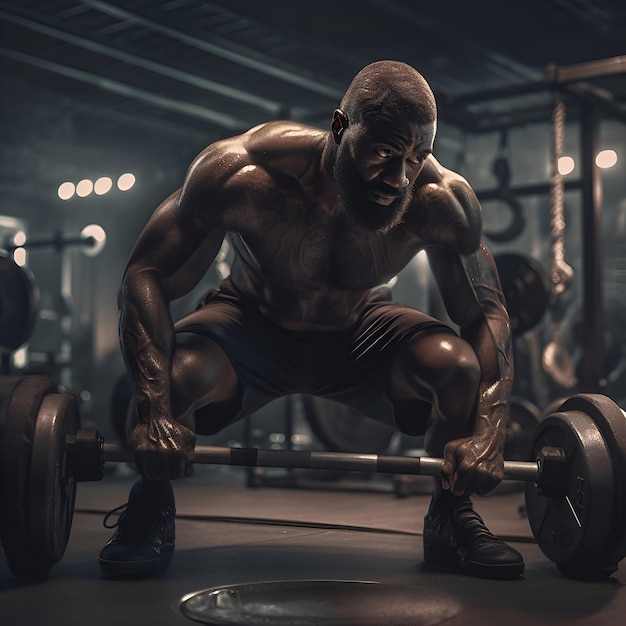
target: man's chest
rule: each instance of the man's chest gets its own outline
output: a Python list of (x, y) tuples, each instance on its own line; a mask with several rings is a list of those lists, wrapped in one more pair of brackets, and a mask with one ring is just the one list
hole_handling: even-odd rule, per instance
[(295, 289), (323, 289), (327, 287), (343, 290), (359, 290), (368, 289), (386, 282), (407, 265), (421, 247), (419, 239), (401, 227), (389, 233), (373, 233), (355, 225), (347, 218), (311, 212), (300, 212), (296, 215), (290, 214), (260, 228), (241, 229), (239, 252), (252, 267), (273, 282)]

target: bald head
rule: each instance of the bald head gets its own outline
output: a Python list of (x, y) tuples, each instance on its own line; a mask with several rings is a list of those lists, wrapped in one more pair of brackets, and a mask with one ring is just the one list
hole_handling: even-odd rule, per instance
[(340, 107), (351, 122), (357, 123), (373, 117), (388, 116), (409, 116), (418, 124), (434, 123), (438, 114), (434, 95), (429, 85), (420, 73), (408, 64), (402, 62), (385, 60), (367, 65), (354, 77), (343, 98)]

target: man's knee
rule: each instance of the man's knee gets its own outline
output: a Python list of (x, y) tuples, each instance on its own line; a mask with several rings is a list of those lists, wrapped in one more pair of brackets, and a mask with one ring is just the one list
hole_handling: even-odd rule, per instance
[(481, 368), (476, 354), (468, 342), (455, 336), (453, 342), (444, 341), (445, 363), (440, 371), (441, 381), (441, 391), (449, 390), (460, 396), (468, 396), (472, 398), (476, 396), (481, 378)]
[(466, 413), (470, 413), (477, 395), (481, 372), (477, 357), (469, 343), (454, 334), (445, 332), (431, 332), (416, 334), (403, 346), (396, 359), (392, 373), (392, 387), (399, 396), (416, 395), (420, 399), (431, 403), (447, 417), (453, 419)]
[(172, 411), (175, 417), (181, 416), (190, 411), (209, 404), (229, 403), (239, 398), (239, 388), (238, 379), (232, 364), (223, 349), (212, 339), (190, 333), (180, 333), (177, 337), (177, 343), (173, 358), (171, 374), (171, 397)]

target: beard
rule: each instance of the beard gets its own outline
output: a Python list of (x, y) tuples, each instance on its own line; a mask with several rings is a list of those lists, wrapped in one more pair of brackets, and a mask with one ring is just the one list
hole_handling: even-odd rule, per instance
[[(402, 222), (407, 211), (412, 195), (410, 186), (399, 190), (379, 180), (364, 182), (354, 163), (345, 150), (340, 149), (337, 153), (333, 170), (339, 198), (346, 213), (356, 224), (370, 231), (385, 233), (390, 231)], [(388, 205), (383, 206), (374, 201), (372, 195), (376, 193), (387, 196), (395, 196), (394, 200)]]

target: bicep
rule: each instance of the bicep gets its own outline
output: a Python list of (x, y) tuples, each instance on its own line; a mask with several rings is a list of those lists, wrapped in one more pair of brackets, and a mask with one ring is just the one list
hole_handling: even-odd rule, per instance
[(482, 241), (476, 250), (467, 254), (441, 248), (434, 247), (427, 250), (430, 266), (450, 318), (463, 329), (481, 323), (486, 316), (507, 317), (505, 303), (495, 262), (491, 253)]
[(210, 229), (198, 222), (193, 211), (180, 204), (180, 190), (171, 195), (157, 208), (140, 234), (132, 250), (125, 272), (126, 276), (150, 273), (159, 283), (169, 301), (187, 294), (203, 277), (217, 253), (224, 237), (224, 232), (218, 229)]

